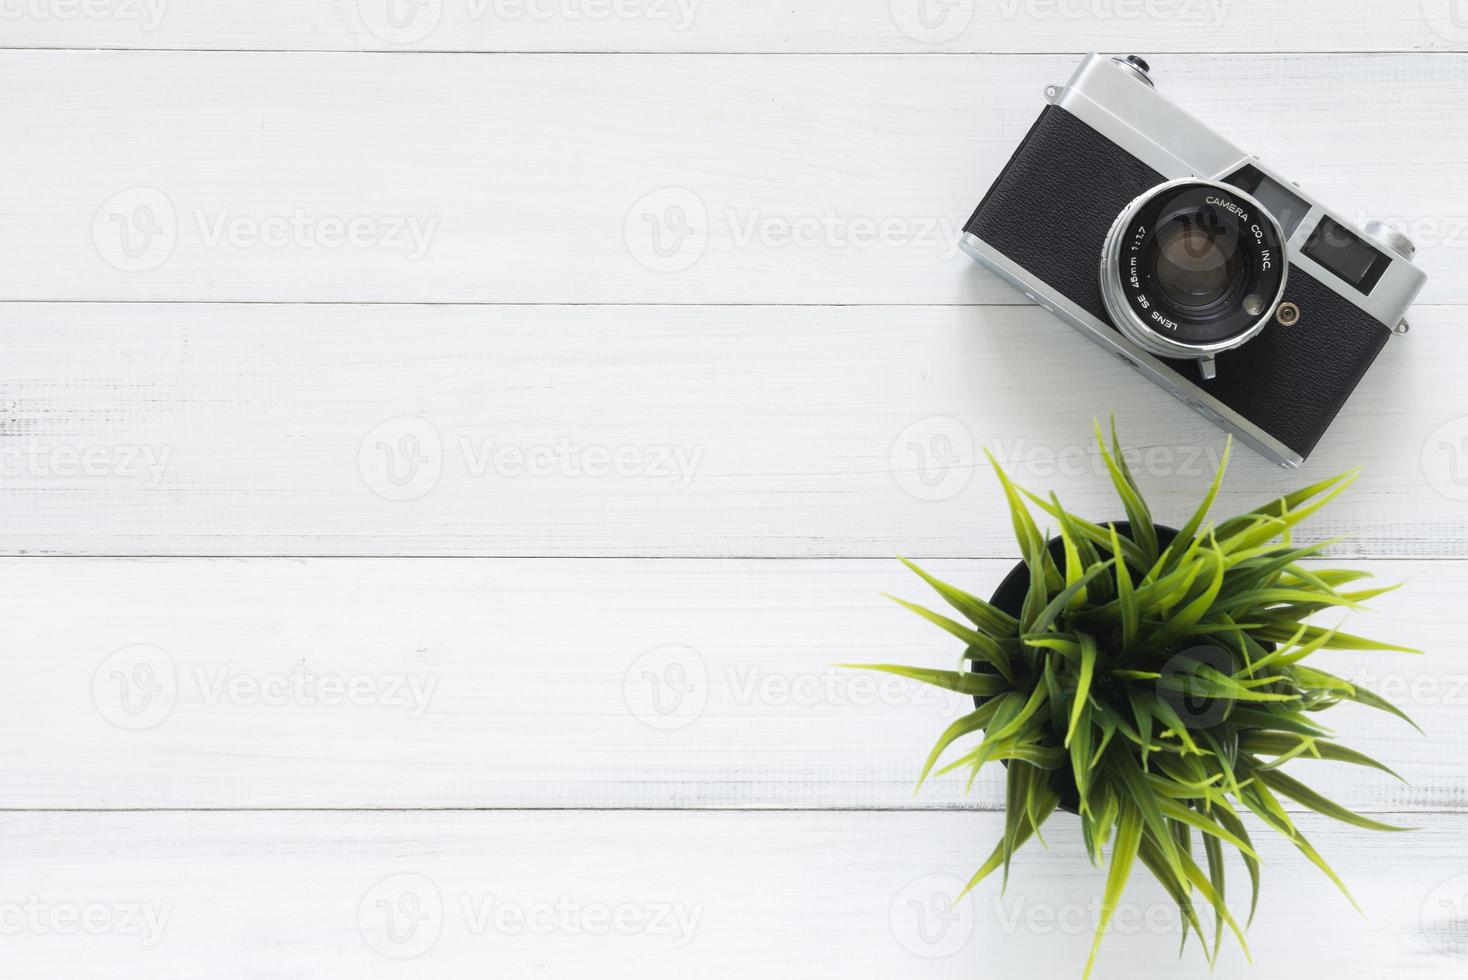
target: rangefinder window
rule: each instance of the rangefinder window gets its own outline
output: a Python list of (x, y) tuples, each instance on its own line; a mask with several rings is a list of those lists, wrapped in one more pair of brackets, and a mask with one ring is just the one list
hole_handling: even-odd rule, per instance
[(1272, 180), (1256, 167), (1249, 165), (1236, 172), (1227, 182), (1248, 193), (1265, 206), (1280, 223), (1286, 240), (1291, 238), (1309, 213), (1311, 205), (1302, 198), (1276, 181)]
[(1303, 253), (1326, 268), (1363, 293), (1370, 294), (1392, 262), (1390, 258), (1364, 242), (1359, 237), (1328, 217), (1324, 217), (1304, 247)]

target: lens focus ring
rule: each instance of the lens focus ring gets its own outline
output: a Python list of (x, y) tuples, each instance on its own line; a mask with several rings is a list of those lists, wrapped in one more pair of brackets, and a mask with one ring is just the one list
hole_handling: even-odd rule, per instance
[(1276, 219), (1256, 199), (1228, 185), (1202, 180), (1182, 180), (1160, 185), (1135, 200), (1120, 215), (1110, 231), (1101, 258), (1101, 290), (1113, 324), (1132, 341), (1157, 356), (1178, 359), (1203, 359), (1244, 344), (1266, 326), (1283, 296), (1288, 266), (1283, 233)]

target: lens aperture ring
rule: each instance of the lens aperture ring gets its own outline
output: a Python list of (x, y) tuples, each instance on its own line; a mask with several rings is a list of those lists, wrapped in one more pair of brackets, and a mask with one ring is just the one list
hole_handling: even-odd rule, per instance
[(1267, 325), (1284, 294), (1288, 265), (1283, 233), (1277, 220), (1258, 201), (1228, 184), (1191, 179), (1162, 184), (1134, 200), (1119, 216), (1109, 233), (1101, 259), (1101, 283), (1104, 300), (1114, 325), (1138, 345), (1159, 356), (1171, 358), (1206, 358), (1246, 343)]

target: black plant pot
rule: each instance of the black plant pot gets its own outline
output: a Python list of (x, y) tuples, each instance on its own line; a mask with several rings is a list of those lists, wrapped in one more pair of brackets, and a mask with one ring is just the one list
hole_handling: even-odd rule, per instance
[[(1021, 613), (1030, 582), (1029, 567), (1022, 560), (1007, 575), (993, 594), (991, 604), (1012, 616), (1018, 617)], [(1060, 808), (1071, 813), (1079, 813), (1079, 794), (1075, 783), (1073, 771), (1069, 765), (1064, 765), (1052, 774), (1051, 785), (1061, 799)], [(1160, 548), (1166, 548), (1177, 538), (1179, 530), (1162, 525), (1154, 525)], [(1057, 537), (1049, 540), (1048, 549), (1052, 557), (1063, 566), (1065, 560), (1063, 539)], [(1113, 523), (1119, 535), (1130, 538), (1131, 526), (1129, 522), (1120, 521)], [(982, 662), (972, 661), (972, 669), (978, 672), (992, 673), (994, 668)], [(975, 697), (975, 705), (979, 707), (989, 698)], [(1110, 554), (1110, 550), (1096, 546), (1103, 556)], [(1063, 740), (1056, 734), (1057, 743)]]

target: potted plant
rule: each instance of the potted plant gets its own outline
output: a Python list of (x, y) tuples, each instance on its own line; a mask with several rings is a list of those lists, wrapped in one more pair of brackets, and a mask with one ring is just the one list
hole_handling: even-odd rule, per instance
[[(1365, 829), (1396, 830), (1330, 801), (1283, 771), (1288, 761), (1303, 756), (1391, 771), (1374, 760), (1332, 740), (1319, 715), (1344, 700), (1407, 717), (1385, 699), (1310, 664), (1312, 655), (1330, 649), (1418, 652), (1357, 637), (1309, 621), (1325, 609), (1351, 609), (1391, 588), (1353, 588), (1366, 573), (1306, 565), (1330, 543), (1296, 545), (1290, 532), (1350, 486), (1355, 472), (1314, 484), (1238, 517), (1206, 525), (1227, 465), (1228, 450), (1197, 512), (1177, 531), (1155, 523), (1117, 442), (1113, 424), (1111, 449), (1096, 428), (1099, 450), (1120, 498), (1126, 521), (1095, 524), (1013, 483), (995, 463), (1023, 559), (988, 602), (939, 580), (904, 559), (965, 621), (961, 623), (920, 606), (896, 600), (963, 642), (963, 670), (864, 665), (974, 697), (975, 709), (944, 730), (922, 768), (919, 787), (951, 749), (962, 752), (938, 772), (967, 771), (969, 784), (989, 762), (1006, 765), (1006, 820), (1002, 838), (968, 884), (965, 894), (1001, 867), (1007, 875), (1012, 855), (1059, 809), (1076, 815), (1093, 864), (1110, 852), (1099, 923), (1084, 975), (1089, 977), (1104, 933), (1137, 861), (1154, 874), (1178, 906), (1185, 937), (1196, 930), (1211, 966), (1227, 928), (1248, 954), (1244, 933), (1224, 900), (1225, 848), (1239, 852), (1252, 882), (1250, 922), (1258, 899), (1261, 868), (1243, 818), (1247, 814), (1284, 836), (1351, 898), (1345, 886), (1289, 818), (1286, 801)], [(1048, 542), (1034, 521), (1029, 503), (1053, 519), (1060, 534)], [(1193, 896), (1200, 895), (1214, 919), (1211, 950)]]

